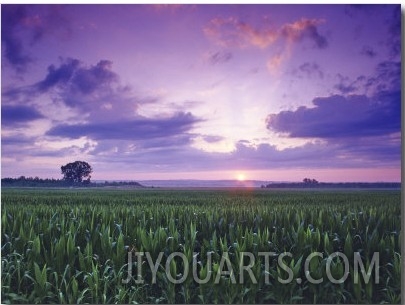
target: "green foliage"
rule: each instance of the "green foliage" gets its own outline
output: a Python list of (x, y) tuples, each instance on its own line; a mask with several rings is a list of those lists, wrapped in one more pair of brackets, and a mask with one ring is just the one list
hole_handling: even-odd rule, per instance
[[(27, 190), (10, 189), (2, 191), (2, 256), (1, 297), (3, 303), (323, 303), (400, 303), (401, 284), (400, 226), (400, 191), (370, 191), (366, 192), (346, 191), (271, 191), (267, 190), (203, 191), (144, 190), (126, 191), (102, 190)], [(128, 252), (150, 252), (152, 261), (156, 263), (159, 253), (163, 251), (163, 257), (157, 268), (156, 283), (152, 283), (152, 274), (144, 255), (142, 269), (143, 283), (135, 283), (137, 260), (133, 259), (133, 277), (127, 284)], [(170, 283), (165, 273), (167, 256), (178, 251), (189, 260), (188, 274), (180, 284)], [(353, 257), (354, 252), (359, 252), (366, 269), (370, 267), (374, 252), (379, 252), (379, 284), (373, 281), (374, 271), (368, 283), (358, 274), (359, 281), (354, 284)], [(328, 256), (338, 251), (347, 255), (351, 266), (347, 280), (337, 284), (328, 281), (325, 267), (329, 263), (332, 275), (337, 279), (345, 275), (342, 258), (336, 257), (328, 263)], [(239, 283), (242, 259), (248, 265), (249, 257), (243, 256), (241, 252), (251, 252), (256, 259), (250, 270), (258, 282), (252, 282), (248, 272), (244, 270), (244, 284)], [(176, 257), (168, 266), (171, 276), (176, 279), (182, 278), (185, 268), (183, 260)], [(284, 256), (283, 261), (292, 271), (293, 281), (283, 284), (277, 279), (286, 280), (290, 275), (278, 265), (277, 256), (285, 252), (292, 252), (292, 257)], [(322, 253), (308, 261), (310, 276), (314, 279), (323, 278), (323, 283), (311, 284), (304, 273), (307, 256), (314, 252)], [(200, 284), (193, 280), (192, 263), (194, 259), (197, 264), (196, 274), (202, 281), (211, 273), (209, 281)], [(269, 259), (269, 269), (265, 270), (265, 260), (258, 252), (275, 252)], [(229, 260), (223, 260), (223, 253), (228, 253)], [(229, 267), (233, 273), (222, 273)]]
[(92, 173), (92, 168), (87, 162), (81, 161), (74, 161), (76, 162), (69, 163), (63, 166), (61, 166), (61, 172), (64, 176), (64, 180), (70, 183), (82, 183), (83, 179), (84, 178), (88, 178), (87, 182), (90, 182), (90, 178), (91, 178), (90, 174)]

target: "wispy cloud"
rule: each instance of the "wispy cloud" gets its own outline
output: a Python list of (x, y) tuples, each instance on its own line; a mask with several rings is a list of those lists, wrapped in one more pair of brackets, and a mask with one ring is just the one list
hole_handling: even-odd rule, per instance
[(306, 38), (314, 42), (314, 46), (318, 48), (325, 48), (328, 44), (326, 37), (320, 34), (317, 27), (325, 21), (314, 19), (301, 19), (292, 23), (287, 23), (279, 27), (265, 27), (261, 29), (255, 27), (234, 17), (227, 18), (218, 18), (212, 19), (204, 29), (206, 36), (218, 44), (225, 47), (255, 47), (264, 49), (270, 46), (279, 40), (283, 38), (290, 42), (297, 42)]
[(324, 20), (320, 19), (307, 19), (303, 18), (293, 23), (286, 24), (282, 27), (280, 32), (282, 36), (288, 40), (293, 42), (297, 42), (302, 40), (306, 38), (310, 40), (314, 43), (314, 47), (321, 49), (328, 47), (328, 42), (325, 36), (321, 35), (318, 30), (318, 25), (324, 23)]
[(166, 118), (154, 118), (138, 117), (131, 120), (117, 121), (96, 123), (98, 122), (84, 124), (70, 125), (64, 124), (55, 126), (47, 132), (47, 136), (56, 136), (68, 138), (79, 138), (85, 136), (97, 140), (113, 139), (122, 140), (147, 140), (155, 138), (170, 138), (175, 135), (187, 133), (195, 124), (201, 121), (190, 113), (178, 113), (174, 115)]
[(277, 34), (274, 30), (258, 31), (251, 26), (239, 20), (235, 17), (223, 18), (219, 17), (211, 20), (204, 28), (205, 35), (219, 45), (223, 47), (238, 47), (242, 48), (244, 47), (253, 46), (261, 48), (265, 48), (277, 39)]
[(225, 63), (231, 60), (233, 55), (232, 54), (231, 52), (227, 51), (218, 51), (216, 52), (212, 52), (207, 55), (207, 59), (210, 64), (214, 65), (222, 63)]
[(318, 26), (325, 21), (321, 19), (307, 19), (303, 18), (294, 22), (285, 24), (279, 27), (274, 27), (264, 26), (261, 28), (257, 28), (235, 17), (222, 18), (218, 17), (211, 20), (204, 28), (204, 34), (216, 44), (226, 48), (246, 48), (250, 47), (257, 48), (264, 50), (277, 43), (281, 43), (283, 51), (269, 58), (266, 64), (268, 69), (272, 72), (276, 71), (285, 60), (290, 57), (292, 45), (305, 39), (310, 40), (315, 48), (323, 49), (328, 46), (328, 42), (325, 36), (321, 35), (318, 30)]
[(319, 65), (315, 62), (306, 62), (302, 64), (298, 67), (298, 69), (293, 73), (298, 76), (296, 77), (303, 78), (318, 78), (323, 79), (324, 77), (324, 73)]
[(338, 90), (339, 94), (345, 95), (350, 94), (358, 94), (375, 95), (384, 90), (393, 91), (401, 89), (401, 63), (398, 61), (382, 61), (377, 64), (374, 74), (370, 76), (361, 75), (353, 79), (347, 76), (343, 76), (339, 72), (336, 76), (338, 82), (334, 85), (334, 89)]

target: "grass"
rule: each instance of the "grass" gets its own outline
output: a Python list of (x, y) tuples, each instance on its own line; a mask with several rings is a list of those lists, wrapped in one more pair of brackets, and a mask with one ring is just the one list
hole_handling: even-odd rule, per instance
[[(2, 189), (2, 286), (1, 295), (3, 303), (329, 303), (400, 303), (401, 256), (400, 251), (401, 229), (400, 191), (295, 191), (238, 189), (218, 190), (89, 190), (65, 189), (57, 190), (35, 189)], [(134, 278), (125, 283), (128, 273), (128, 252), (134, 253), (149, 252), (154, 264), (161, 254), (161, 263), (156, 265), (156, 282), (151, 281), (154, 275), (145, 256), (141, 257), (143, 283), (137, 283)], [(368, 282), (354, 272), (352, 259), (357, 251), (367, 270), (373, 262), (374, 253), (379, 252), (378, 268), (379, 282), (375, 283), (375, 271)], [(327, 259), (337, 251), (348, 256), (350, 268), (346, 281), (332, 284), (325, 271), (328, 264), (333, 277), (339, 279), (346, 275), (342, 258)], [(258, 283), (251, 281), (248, 273), (242, 269), (239, 263), (244, 252), (250, 252), (256, 259), (250, 270)], [(211, 270), (213, 275), (207, 283), (199, 284), (193, 279), (192, 268), (193, 258), (197, 264), (196, 272), (199, 278), (205, 278)], [(308, 266), (311, 278), (324, 280), (319, 284), (310, 283), (306, 273), (306, 258), (315, 251), (322, 254), (310, 260)], [(178, 257), (166, 265), (167, 259), (174, 252), (182, 253), (188, 260), (188, 276), (183, 275), (187, 263)], [(180, 285), (168, 281), (166, 268), (174, 279), (185, 279)], [(273, 252), (275, 256), (267, 261), (259, 252)], [(279, 264), (277, 257), (287, 252), (292, 254), (283, 258), (284, 265)], [(246, 280), (243, 284), (234, 281), (243, 273)], [(134, 255), (132, 267), (136, 270), (139, 266)], [(249, 256), (242, 259), (248, 266)]]

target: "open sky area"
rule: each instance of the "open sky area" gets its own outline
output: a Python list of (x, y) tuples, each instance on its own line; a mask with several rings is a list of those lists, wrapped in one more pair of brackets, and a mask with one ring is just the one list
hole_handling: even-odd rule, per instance
[(60, 166), (76, 160), (88, 161), (94, 169), (92, 179), (251, 179), (281, 181), (301, 181), (305, 176), (322, 181), (401, 181), (401, 5), (229, 5), (3, 5), (1, 7), (2, 76), (1, 121), (1, 177), (31, 176), (61, 178)]

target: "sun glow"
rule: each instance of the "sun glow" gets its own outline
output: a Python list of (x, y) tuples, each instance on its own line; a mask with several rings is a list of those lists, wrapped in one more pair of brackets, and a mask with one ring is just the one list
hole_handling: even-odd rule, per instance
[(246, 177), (245, 178), (245, 174), (241, 173), (238, 173), (237, 176), (237, 180), (240, 181), (245, 181)]

